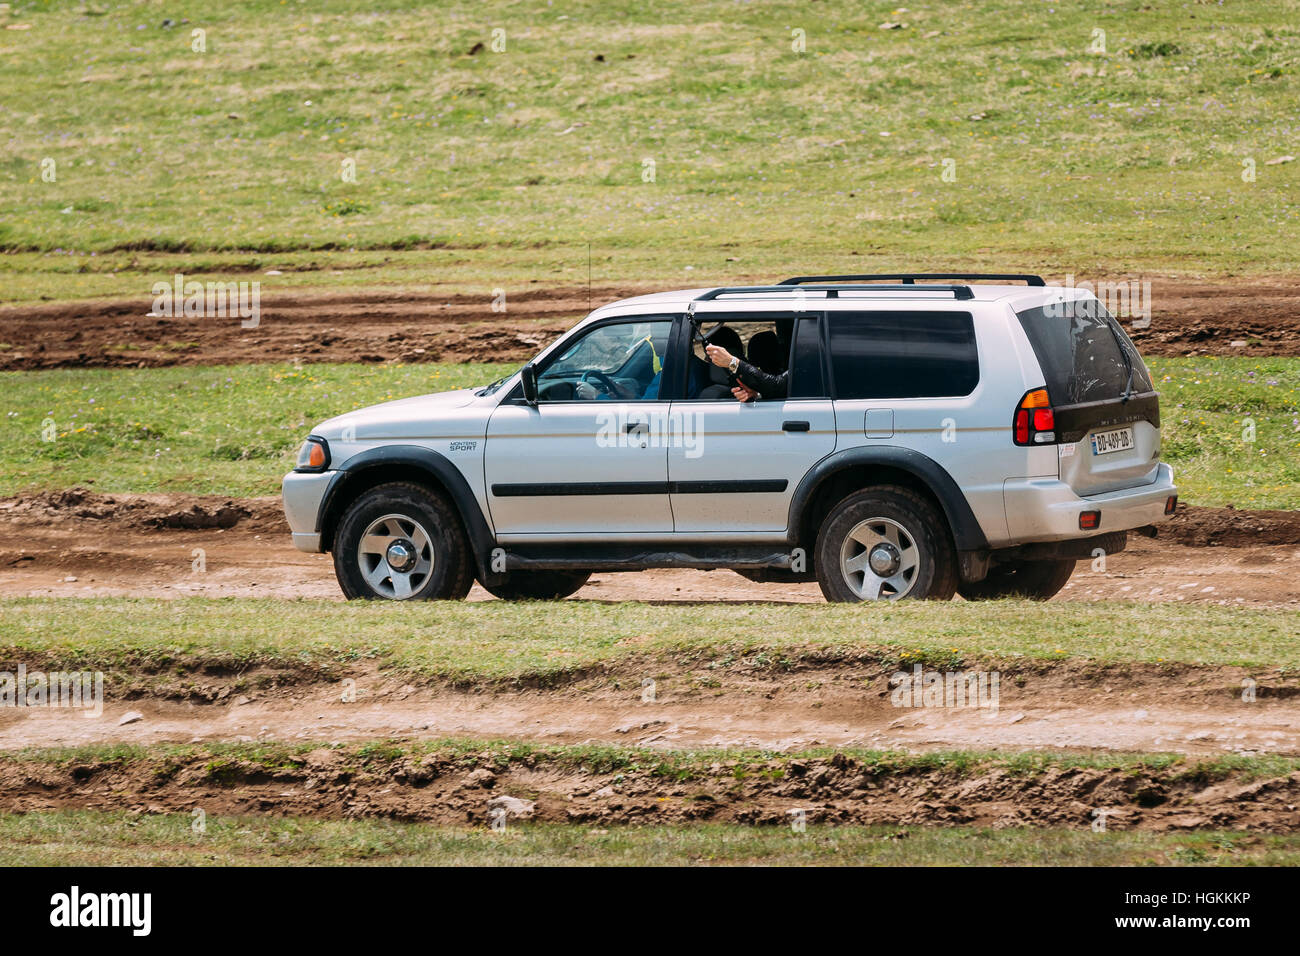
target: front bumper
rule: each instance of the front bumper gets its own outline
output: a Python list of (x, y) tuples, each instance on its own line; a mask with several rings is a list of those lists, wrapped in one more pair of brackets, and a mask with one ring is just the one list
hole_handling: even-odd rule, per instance
[(301, 551), (317, 553), (323, 550), (318, 522), (321, 504), (327, 491), (337, 472), (326, 471), (315, 473), (291, 472), (284, 477), (282, 484), (282, 499), (294, 546)]
[[(1052, 477), (1011, 479), (1004, 482), (1004, 502), (1011, 544), (1068, 540), (1151, 525), (1167, 520), (1165, 505), (1168, 498), (1177, 494), (1171, 466), (1161, 463), (1158, 467), (1156, 480), (1152, 483), (1088, 497), (1080, 497), (1065, 483)], [(1079, 514), (1085, 511), (1100, 511), (1099, 527), (1085, 532), (1079, 529)]]

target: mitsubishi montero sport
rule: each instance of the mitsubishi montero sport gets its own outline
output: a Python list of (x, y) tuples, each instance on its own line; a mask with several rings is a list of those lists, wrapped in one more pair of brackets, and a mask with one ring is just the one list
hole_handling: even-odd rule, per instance
[[(593, 572), (669, 568), (730, 569), (759, 582), (817, 581), (830, 601), (1022, 597), (1048, 599), (1065, 585), (1078, 559), (1123, 550), (1129, 531), (1149, 533), (1174, 510), (1177, 494), (1170, 465), (1162, 463), (1158, 397), (1142, 360), (1120, 325), (1088, 291), (1055, 288), (1029, 275), (800, 276), (772, 286), (710, 288), (638, 296), (602, 306), (513, 374), (483, 387), (403, 399), (344, 414), (316, 427), (283, 485), (284, 506), (297, 548), (332, 552), (338, 580), (347, 598), (460, 599), (476, 580), (501, 599), (558, 599), (578, 591)], [(734, 373), (705, 360), (710, 341), (783, 380), (783, 393), (743, 402), (733, 397)]]

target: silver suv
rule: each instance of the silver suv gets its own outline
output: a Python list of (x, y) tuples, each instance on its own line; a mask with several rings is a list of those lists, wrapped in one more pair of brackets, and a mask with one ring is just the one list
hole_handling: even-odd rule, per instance
[[(1177, 504), (1172, 469), (1160, 461), (1159, 401), (1143, 362), (1121, 327), (1092, 294), (1023, 275), (799, 276), (776, 285), (686, 290), (628, 298), (599, 308), (521, 369), (487, 386), (388, 402), (331, 419), (315, 429), (283, 484), (284, 507), (298, 549), (332, 552), (338, 580), (347, 598), (463, 598), (476, 580), (501, 599), (556, 599), (576, 592), (594, 572), (665, 568), (730, 569), (759, 582), (817, 581), (828, 600), (1050, 597), (1064, 587), (1078, 559), (1124, 549), (1129, 530), (1150, 534)], [(736, 371), (765, 375), (757, 399), (734, 398)], [(721, 345), (748, 366), (722, 367), (707, 360), (705, 344)]]

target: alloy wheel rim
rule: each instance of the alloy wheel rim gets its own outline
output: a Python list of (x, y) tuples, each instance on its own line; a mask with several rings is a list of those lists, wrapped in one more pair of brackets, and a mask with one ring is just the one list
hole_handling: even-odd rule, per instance
[(840, 560), (842, 576), (853, 592), (860, 600), (897, 600), (906, 596), (914, 587), (920, 567), (920, 549), (914, 536), (900, 523), (890, 518), (874, 517), (860, 522), (850, 530), (841, 547)]
[(373, 592), (382, 597), (394, 600), (409, 599), (421, 590), (428, 581), (435, 563), (431, 536), (419, 521), (407, 515), (388, 514), (374, 520), (368, 525), (357, 546), (357, 563), (363, 577)]

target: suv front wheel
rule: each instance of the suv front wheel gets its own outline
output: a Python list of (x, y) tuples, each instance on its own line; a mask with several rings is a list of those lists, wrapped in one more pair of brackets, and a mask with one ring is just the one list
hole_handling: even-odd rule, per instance
[(817, 539), (816, 572), (821, 589), (828, 602), (852, 602), (909, 598), (948, 600), (955, 594), (957, 579), (955, 555), (945, 522), (936, 508), (925, 498), (902, 486), (882, 486), (861, 490), (844, 498), (832, 509), (823, 522)]
[(418, 484), (395, 482), (377, 486), (358, 497), (345, 511), (332, 547), (336, 574), (345, 597), (398, 600), (419, 599), (462, 599), (468, 594), (475, 576), (468, 543), (457, 516), (443, 498)]

